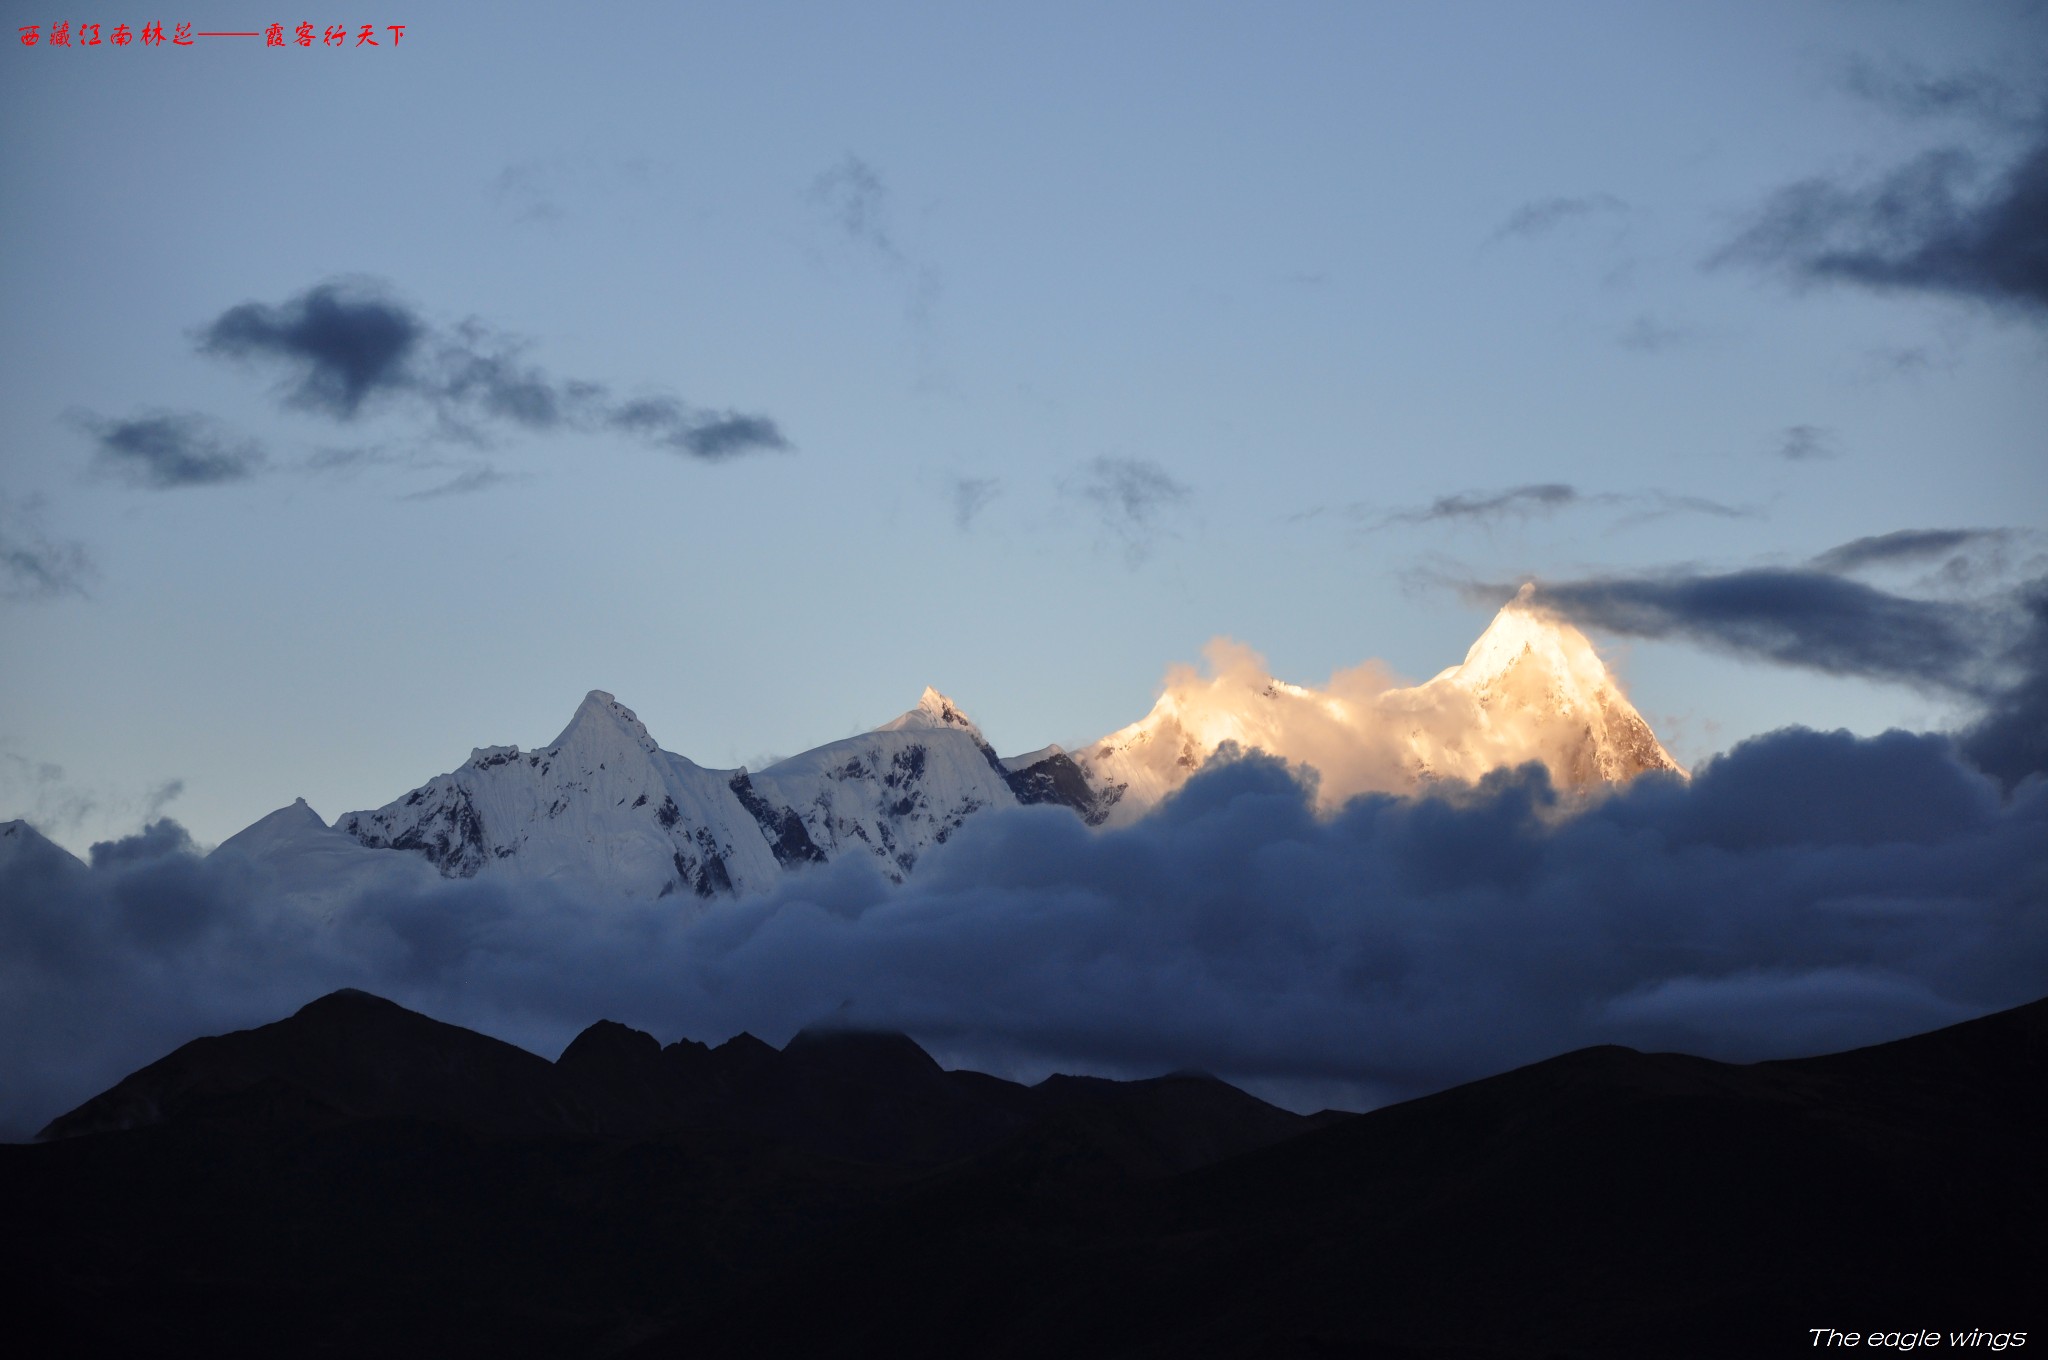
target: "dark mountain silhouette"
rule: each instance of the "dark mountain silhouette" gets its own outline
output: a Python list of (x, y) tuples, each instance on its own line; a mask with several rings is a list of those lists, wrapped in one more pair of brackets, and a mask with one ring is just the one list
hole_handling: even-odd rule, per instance
[(599, 1022), (552, 1062), (360, 993), (336, 993), (271, 1026), (187, 1045), (51, 1124), (40, 1145), (0, 1147), (0, 1194), (11, 1209), (0, 1268), (20, 1292), (15, 1330), (60, 1339), (37, 1353), (489, 1355), (1594, 1357), (1771, 1355), (1811, 1350), (1810, 1327), (2022, 1331), (2037, 1345), (2048, 1192), (2048, 1001), (1850, 1054), (1746, 1066), (1596, 1047), (1356, 1118), (1290, 1116), (1209, 1077), (1178, 1075), (1131, 1083), (1062, 1076), (1031, 1087), (940, 1067), (904, 1036), (809, 1030), (780, 1050), (744, 1035), (713, 1049)]
[(345, 988), (311, 1003), (287, 1019), (255, 1029), (192, 1041), (46, 1126), (37, 1138), (49, 1140), (172, 1122), (213, 1126), (225, 1133), (283, 1126), (329, 1124), (360, 1118), (402, 1115), (468, 1129), (535, 1135), (587, 1129), (589, 1114), (569, 1106), (569, 1085), (555, 1079), (554, 1065), (516, 1046), (423, 1016), (368, 993)]
[(349, 988), (318, 999), (282, 1022), (192, 1042), (52, 1122), (37, 1137), (43, 1142), (169, 1123), (227, 1135), (395, 1118), (439, 1124), (484, 1137), (640, 1139), (680, 1130), (722, 1130), (763, 1135), (819, 1155), (905, 1166), (930, 1165), (982, 1152), (1039, 1120), (1079, 1106), (1103, 1106), (1156, 1145), (1145, 1169), (1161, 1173), (1184, 1170), (1303, 1133), (1312, 1123), (1212, 1079), (1164, 1078), (1144, 1083), (1057, 1076), (1032, 1089), (979, 1073), (946, 1073), (908, 1036), (829, 1028), (803, 1030), (780, 1051), (744, 1033), (715, 1048), (685, 1040), (663, 1048), (652, 1036), (608, 1020), (591, 1025), (552, 1063), (510, 1045)]

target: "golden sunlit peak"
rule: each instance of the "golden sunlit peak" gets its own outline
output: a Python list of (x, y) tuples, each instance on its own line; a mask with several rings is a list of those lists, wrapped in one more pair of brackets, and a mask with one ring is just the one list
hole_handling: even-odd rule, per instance
[(1642, 720), (1583, 632), (1539, 605), (1530, 582), (1501, 607), (1461, 662), (1419, 686), (1399, 687), (1385, 668), (1372, 663), (1335, 674), (1326, 687), (1276, 681), (1255, 651), (1219, 638), (1206, 649), (1208, 675), (1186, 666), (1170, 670), (1164, 692), (1147, 718), (1084, 749), (1074, 756), (1097, 787), (1115, 796), (1109, 822), (1130, 821), (1179, 786), (1226, 740), (1317, 769), (1319, 802), (1329, 807), (1362, 792), (1412, 793), (1444, 779), (1477, 780), (1492, 770), (1539, 760), (1560, 788), (1586, 788), (1622, 782), (1651, 769), (1682, 772)]

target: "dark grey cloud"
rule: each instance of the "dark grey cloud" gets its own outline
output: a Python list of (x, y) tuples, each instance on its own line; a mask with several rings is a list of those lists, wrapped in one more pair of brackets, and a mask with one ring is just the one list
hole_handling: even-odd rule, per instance
[(548, 431), (566, 424), (588, 424), (590, 410), (601, 407), (607, 395), (602, 385), (578, 380), (558, 381), (521, 359), (524, 345), (495, 335), (472, 320), (438, 343), (433, 369), (421, 379), (421, 387), (451, 416), (458, 411), (531, 430)]
[(1587, 1044), (1611, 1042), (1745, 1060), (1871, 1043), (2048, 993), (2048, 780), (2025, 781), (2006, 797), (1944, 737), (1791, 731), (1749, 741), (1683, 779), (1646, 777), (1602, 799), (1567, 804), (1533, 766), (1435, 797), (1363, 797), (1322, 818), (1299, 774), (1264, 756), (1219, 759), (1147, 820), (1098, 832), (1059, 809), (1022, 808), (976, 817), (897, 888), (851, 857), (692, 917), (665, 903), (583, 900), (546, 885), (399, 877), (309, 915), (247, 861), (193, 858), (173, 826), (96, 848), (90, 869), (43, 845), (0, 850), (0, 1120), (22, 1133), (192, 1036), (275, 1019), (334, 986), (356, 985), (551, 1055), (590, 1020), (605, 1015), (670, 1038), (720, 1039), (743, 1028), (776, 1043), (821, 1016), (907, 1031), (951, 1062), (1035, 1077), (1052, 1070), (1132, 1076), (1195, 1067), (1300, 1103), (1368, 1104), (1408, 1096)]
[(1991, 698), (1980, 718), (1961, 734), (1961, 747), (1966, 757), (2010, 789), (2027, 776), (2048, 772), (2048, 579), (2032, 581), (2018, 591), (2018, 611), (2000, 659), (2012, 681)]
[(1823, 552), (1812, 559), (1812, 566), (1824, 571), (1846, 573), (1876, 566), (1918, 565), (1945, 560), (1967, 550), (2001, 544), (2010, 537), (2009, 531), (1993, 529), (1943, 529), (1935, 530), (1903, 530), (1859, 538)]
[(985, 477), (958, 477), (953, 480), (950, 488), (956, 527), (963, 531), (967, 530), (975, 519), (1000, 493), (1000, 479)]
[(1558, 196), (1529, 201), (1517, 207), (1495, 231), (1490, 239), (1497, 241), (1511, 237), (1532, 239), (1548, 234), (1565, 223), (1604, 214), (1626, 214), (1628, 204), (1614, 195), (1598, 193), (1578, 197)]
[(165, 818), (147, 823), (142, 831), (132, 836), (94, 843), (89, 848), (89, 862), (95, 869), (154, 861), (169, 855), (192, 856), (196, 848), (188, 832), (178, 822)]
[(12, 601), (45, 601), (70, 596), (85, 596), (96, 571), (82, 543), (50, 538), (43, 523), (41, 503), (34, 499), (18, 500), (0, 493), (0, 599)]
[(410, 309), (363, 284), (325, 283), (277, 306), (250, 301), (228, 309), (198, 333), (201, 353), (280, 365), (289, 370), (288, 400), (294, 405), (345, 419), (356, 417), (366, 402), (381, 394), (406, 390), (418, 382), (410, 367), (428, 329)]
[(777, 425), (766, 416), (697, 408), (669, 395), (616, 400), (603, 382), (557, 378), (526, 358), (530, 345), (470, 320), (450, 328), (436, 327), (378, 285), (356, 281), (323, 283), (278, 306), (251, 302), (229, 309), (198, 334), (202, 352), (285, 370), (287, 404), (347, 422), (379, 404), (415, 404), (431, 413), (441, 434), (481, 443), (490, 427), (536, 432), (612, 429), (639, 437), (654, 446), (708, 461), (792, 447)]
[(1062, 485), (1062, 491), (1092, 505), (1106, 528), (1124, 543), (1127, 556), (1134, 564), (1147, 556), (1166, 516), (1186, 503), (1192, 495), (1191, 488), (1170, 476), (1156, 461), (1122, 457), (1098, 457)]
[(1782, 188), (1768, 200), (1749, 226), (1710, 259), (1710, 265), (1742, 264), (1776, 272), (1801, 285), (1848, 284), (1876, 291), (1920, 291), (1966, 298), (2048, 321), (2048, 137), (2037, 130), (2033, 144), (2001, 171), (1987, 172), (1976, 155), (1954, 147), (1925, 153), (1872, 183), (1850, 185), (1831, 178), (1814, 178)]
[[(1674, 573), (1656, 576), (1599, 578), (1536, 585), (1534, 602), (1582, 625), (1633, 637), (1684, 639), (1726, 652), (1827, 673), (1901, 683), (1925, 690), (1984, 698), (1997, 689), (1990, 646), (1995, 610), (1985, 605), (1904, 597), (1820, 570), (1761, 568), (1714, 574)], [(1496, 584), (1486, 592), (1497, 600), (1503, 589)]]
[(255, 442), (234, 437), (217, 422), (199, 414), (162, 412), (122, 419), (108, 419), (85, 412), (73, 412), (72, 421), (92, 436), (98, 468), (134, 485), (157, 489), (212, 485), (249, 479), (262, 469), (266, 459)]
[(775, 423), (767, 418), (727, 412), (701, 412), (671, 398), (643, 398), (621, 403), (606, 418), (611, 427), (631, 432), (653, 444), (713, 462), (754, 452), (787, 451), (792, 447)]
[(1816, 426), (1801, 424), (1787, 427), (1782, 431), (1775, 452), (1778, 457), (1790, 461), (1813, 461), (1831, 459), (1839, 455), (1839, 450), (1836, 439), (1832, 431)]
[(696, 422), (682, 434), (683, 447), (694, 456), (710, 460), (717, 460), (765, 450), (786, 450), (790, 446), (774, 422), (761, 417), (730, 412), (701, 413)]

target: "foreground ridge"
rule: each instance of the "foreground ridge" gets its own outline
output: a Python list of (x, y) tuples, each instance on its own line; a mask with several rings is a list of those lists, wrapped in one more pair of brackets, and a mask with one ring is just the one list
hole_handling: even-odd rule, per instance
[(44, 1145), (0, 1146), (0, 1186), (14, 1214), (0, 1264), (20, 1286), (17, 1320), (88, 1353), (128, 1353), (176, 1336), (192, 1353), (583, 1356), (1372, 1355), (1711, 1357), (1803, 1351), (1816, 1320), (1903, 1316), (1900, 1327), (1981, 1328), (2015, 1345), (2048, 1264), (2038, 1132), (2048, 1106), (2048, 1000), (1888, 1044), (1820, 1057), (1740, 1065), (1612, 1047), (1589, 1048), (1365, 1115), (1291, 1116), (1209, 1078), (1052, 1078), (1033, 1087), (939, 1067), (903, 1035), (807, 1030), (779, 1050), (743, 1034), (711, 1049), (600, 1021), (552, 1062), (362, 993), (342, 992), (269, 1026), (188, 1044), (52, 1124)]

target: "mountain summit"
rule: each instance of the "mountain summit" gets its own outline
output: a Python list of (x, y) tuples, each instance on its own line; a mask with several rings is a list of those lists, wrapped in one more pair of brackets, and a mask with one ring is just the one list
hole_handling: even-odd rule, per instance
[(959, 710), (949, 698), (928, 685), (924, 690), (916, 707), (880, 726), (877, 731), (893, 731), (935, 728), (955, 728), (969, 733), (985, 744), (979, 728)]
[(661, 747), (632, 710), (603, 690), (591, 690), (550, 745), (477, 747), (464, 764), (379, 808), (343, 814), (330, 829), (301, 801), (225, 841), (221, 850), (271, 864), (311, 894), (385, 860), (374, 852), (401, 851), (424, 872), (459, 878), (506, 875), (641, 897), (703, 899), (769, 888), (786, 870), (851, 854), (868, 856), (898, 882), (982, 810), (1039, 803), (1064, 806), (1092, 825), (1129, 823), (1154, 807), (1229, 743), (1315, 768), (1326, 806), (1366, 791), (1412, 793), (1436, 780), (1477, 780), (1491, 770), (1538, 760), (1562, 788), (1621, 782), (1651, 770), (1679, 771), (1582, 633), (1532, 606), (1527, 591), (1503, 608), (1460, 663), (1420, 685), (1399, 688), (1376, 666), (1340, 675), (1322, 690), (1275, 680), (1251, 652), (1224, 643), (1211, 648), (1212, 676), (1177, 671), (1147, 717), (1072, 754), (1052, 745), (1005, 761), (955, 701), (927, 687), (914, 707), (880, 726), (752, 771), (708, 769)]
[[(1514, 601), (1502, 608), (1459, 665), (1442, 671), (1428, 683), (1469, 694), (1482, 716), (1480, 728), (1500, 751), (1521, 747), (1550, 768), (1553, 778), (1563, 786), (1580, 787), (1598, 782), (1622, 782), (1653, 769), (1684, 773), (1627, 699), (1587, 638), (1576, 628), (1532, 606), (1532, 586), (1524, 585)], [(1459, 770), (1461, 777), (1475, 777), (1470, 770)]]
[(1240, 647), (1211, 647), (1212, 677), (1178, 674), (1146, 717), (1075, 754), (1091, 785), (1110, 802), (1107, 820), (1118, 825), (1142, 815), (1194, 773), (1227, 741), (1316, 768), (1326, 806), (1366, 792), (1407, 793), (1444, 778), (1476, 781), (1491, 770), (1538, 761), (1559, 787), (1578, 788), (1625, 781), (1650, 770), (1683, 772), (1632, 705), (1587, 638), (1573, 626), (1533, 607), (1528, 586), (1497, 615), (1459, 664), (1418, 686), (1395, 687), (1374, 667), (1338, 676), (1323, 690), (1291, 684), (1268, 675), (1257, 658)]

